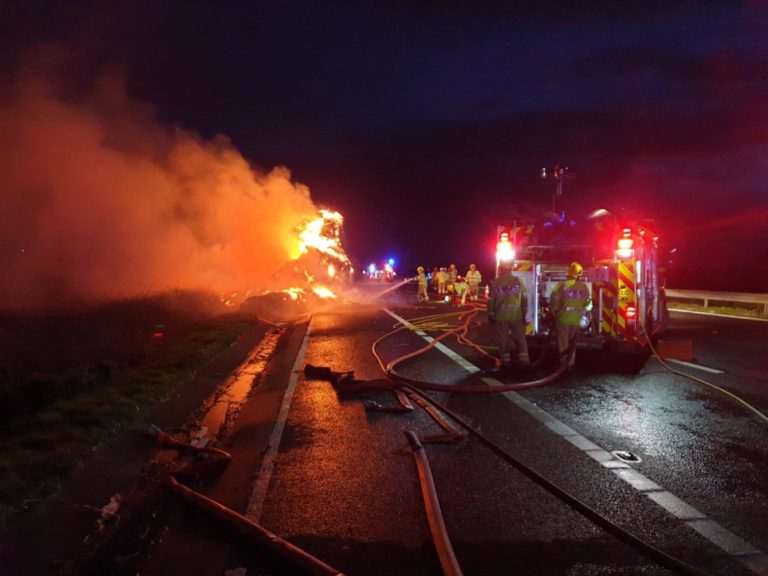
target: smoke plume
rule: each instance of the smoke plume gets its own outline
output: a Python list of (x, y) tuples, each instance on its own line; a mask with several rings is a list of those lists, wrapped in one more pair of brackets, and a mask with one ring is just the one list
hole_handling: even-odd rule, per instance
[(87, 99), (62, 98), (48, 82), (27, 76), (0, 96), (0, 308), (49, 304), (64, 301), (130, 297), (170, 289), (242, 290), (266, 287), (271, 273), (296, 256), (295, 226), (317, 213), (306, 187), (292, 182), (288, 169), (279, 167), (265, 173), (254, 169), (223, 135), (208, 141), (191, 132), (159, 123), (148, 106), (130, 99), (118, 78), (105, 78)]

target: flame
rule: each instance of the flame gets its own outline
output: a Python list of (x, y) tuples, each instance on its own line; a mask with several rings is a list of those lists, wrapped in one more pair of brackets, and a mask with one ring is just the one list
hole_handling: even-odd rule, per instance
[[(283, 295), (285, 300), (300, 303), (305, 303), (315, 298), (326, 300), (339, 298), (334, 289), (351, 277), (352, 269), (351, 262), (344, 251), (341, 241), (343, 217), (340, 213), (327, 210), (319, 210), (319, 216), (307, 220), (295, 228), (296, 236), (290, 239), (298, 254), (290, 263), (274, 274), (272, 282), (277, 284), (276, 292)], [(269, 294), (270, 290), (264, 290), (263, 295)], [(232, 300), (235, 295), (227, 299)]]
[(324, 209), (319, 211), (319, 216), (302, 224), (297, 227), (297, 249), (298, 255), (294, 260), (308, 285), (307, 289), (291, 288), (284, 290), (295, 300), (311, 292), (322, 299), (334, 299), (338, 297), (330, 287), (321, 283), (319, 279), (324, 278), (327, 283), (332, 284), (342, 281), (352, 273), (351, 263), (342, 246), (341, 235), (344, 217), (338, 212)]
[(310, 248), (341, 263), (349, 265), (350, 261), (341, 246), (340, 234), (343, 223), (343, 217), (338, 211), (320, 210), (321, 216), (300, 226), (298, 236), (299, 244), (298, 249), (300, 255), (307, 254)]
[(301, 296), (303, 301), (303, 297), (305, 292), (302, 288), (294, 287), (290, 287), (283, 290), (282, 292), (286, 294), (294, 301), (298, 301)]
[(337, 298), (336, 294), (331, 291), (331, 290), (324, 286), (314, 286), (312, 289), (315, 294), (321, 298), (326, 299), (333, 299)]

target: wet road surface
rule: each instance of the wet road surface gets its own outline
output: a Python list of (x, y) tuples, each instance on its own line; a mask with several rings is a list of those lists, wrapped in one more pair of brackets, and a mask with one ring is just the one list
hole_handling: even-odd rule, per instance
[[(580, 353), (578, 369), (553, 385), (517, 394), (467, 395), (432, 394), (513, 455), (635, 535), (685, 561), (716, 574), (766, 574), (764, 550), (768, 549), (764, 519), (766, 506), (765, 427), (735, 405), (689, 381), (664, 371), (654, 359), (630, 367), (589, 353)], [(420, 409), (405, 415), (365, 412), (363, 399), (394, 405), (394, 397), (386, 391), (339, 395), (327, 381), (299, 379), (267, 497), (258, 521), (348, 574), (441, 574), (429, 536), (413, 459), (402, 431), (413, 430), (423, 437), (440, 431)], [(456, 445), (427, 447), (447, 525), (459, 562), (466, 574), (665, 574), (670, 572), (604, 532), (468, 438)], [(382, 376), (370, 350), (373, 342), (392, 328), (394, 319), (376, 308), (353, 308), (314, 315), (305, 362), (354, 372), (358, 379)], [(742, 383), (745, 374), (759, 376), (760, 350), (766, 345), (764, 325), (744, 339), (752, 344), (733, 349), (728, 372), (754, 401), (767, 405), (763, 388)], [(411, 377), (449, 384), (477, 380), (441, 353), (433, 349), (401, 369)], [(424, 344), (412, 333), (399, 333), (380, 344), (386, 361)], [(389, 305), (395, 313), (410, 318), (447, 310), (439, 306), (409, 306), (393, 298)], [(713, 319), (683, 320), (686, 337), (697, 336)], [(449, 347), (481, 366), (489, 364), (473, 350), (450, 342)], [(627, 450), (641, 459), (637, 464), (624, 464), (609, 452)], [(701, 361), (716, 364), (718, 345), (710, 340)], [(473, 338), (490, 343), (487, 327), (477, 329)]]
[[(193, 488), (257, 522), (348, 575), (443, 574), (430, 535), (413, 454), (403, 432), (410, 430), (424, 438), (443, 432), (421, 408), (402, 414), (366, 411), (364, 400), (397, 406), (391, 391), (343, 392), (325, 380), (305, 378), (302, 368), (308, 364), (352, 372), (359, 381), (384, 377), (371, 346), (398, 325), (395, 318), (411, 320), (458, 310), (443, 304), (416, 305), (407, 287), (375, 302), (364, 289), (346, 303), (316, 311), (311, 320), (273, 331), (272, 352), (253, 356), (255, 381), (215, 393), (203, 422), (214, 442), (233, 456), (224, 472), (187, 481)], [(661, 550), (712, 574), (768, 574), (766, 512), (768, 497), (766, 425), (734, 401), (705, 386), (667, 371), (656, 359), (611, 358), (596, 352), (579, 351), (576, 370), (547, 386), (524, 391), (487, 394), (428, 393), (518, 461), (532, 469), (620, 527)], [(466, 575), (533, 574), (550, 575), (659, 574), (674, 573), (606, 532), (468, 435), (454, 444), (426, 445), (437, 491), (459, 565)], [(249, 576), (298, 573), (227, 525), (172, 498), (165, 525), (140, 570), (141, 574), (221, 574), (241, 566)], [(694, 363), (719, 370), (707, 373), (695, 367), (675, 366), (738, 394), (764, 412), (768, 412), (767, 376), (768, 324), (673, 313), (672, 327), (664, 338), (693, 341)], [(532, 350), (543, 362), (529, 373), (487, 374), (488, 358), (452, 338), (397, 368), (408, 377), (442, 384), (467, 384), (488, 388), (545, 376), (554, 369), (551, 352)], [(376, 348), (385, 363), (425, 345), (424, 338), (406, 329), (381, 340)], [(484, 322), (468, 334), (478, 344), (492, 345), (492, 332)], [(623, 462), (613, 452), (634, 454), (635, 462)], [(269, 334), (264, 328), (258, 345), (266, 346)], [(457, 317), (443, 317), (436, 323), (458, 323)]]

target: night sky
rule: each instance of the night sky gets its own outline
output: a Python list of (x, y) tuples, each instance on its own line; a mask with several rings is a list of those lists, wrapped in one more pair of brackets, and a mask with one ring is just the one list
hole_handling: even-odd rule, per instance
[(57, 83), (65, 98), (82, 98), (104, 74), (120, 75), (131, 98), (146, 104), (159, 122), (199, 133), (205, 140), (224, 134), (254, 167), (287, 166), (294, 181), (307, 185), (315, 205), (337, 209), (345, 215), (347, 250), (358, 264), (395, 256), (409, 275), (417, 264), (432, 266), (456, 263), (462, 271), (473, 261), (487, 270), (492, 259), (495, 229), (523, 207), (551, 208), (554, 183), (540, 178), (541, 168), (567, 164), (573, 174), (558, 205), (574, 218), (601, 207), (655, 219), (668, 248), (678, 248), (670, 274), (672, 287), (768, 291), (768, 1), (742, 2), (636, 2), (629, 9), (618, 2), (529, 3), (427, 2), (64, 2), (52, 9), (47, 2), (3, 3), (0, 12), (0, 70), (5, 86), (42, 54), (55, 54)]

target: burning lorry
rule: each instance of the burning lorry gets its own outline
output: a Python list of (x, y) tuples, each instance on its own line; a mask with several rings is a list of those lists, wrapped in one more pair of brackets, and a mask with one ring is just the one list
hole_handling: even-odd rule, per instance
[(659, 260), (658, 237), (650, 221), (622, 220), (605, 210), (596, 210), (581, 224), (551, 214), (552, 218), (525, 217), (497, 227), (496, 276), (501, 262), (512, 262), (514, 272), (526, 285), (528, 297), (527, 335), (532, 338), (546, 339), (554, 331), (554, 319), (549, 309), (550, 296), (557, 283), (565, 279), (568, 265), (575, 260), (584, 267), (582, 278), (591, 291), (591, 303), (581, 320), (580, 346), (619, 352), (640, 352), (647, 347), (648, 340), (663, 329), (668, 319), (664, 290), (663, 268)]

